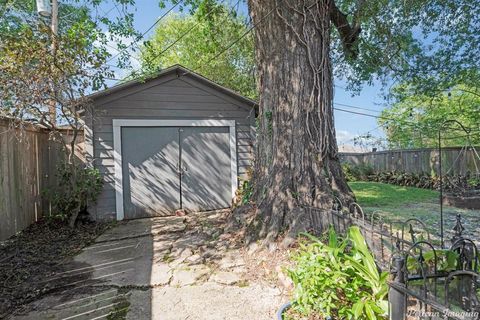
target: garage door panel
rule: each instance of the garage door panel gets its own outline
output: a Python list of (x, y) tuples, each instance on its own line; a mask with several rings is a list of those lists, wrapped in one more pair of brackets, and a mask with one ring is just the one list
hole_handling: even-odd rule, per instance
[(180, 129), (181, 145), (181, 155), (183, 171), (182, 180), (182, 205), (184, 209), (195, 211), (210, 210), (229, 207), (231, 200), (231, 170), (229, 136), (229, 127), (185, 127)]
[(126, 219), (173, 214), (180, 206), (179, 178), (177, 168), (179, 157), (178, 128), (168, 127), (124, 127), (122, 131), (122, 156), (124, 199), (124, 208)]

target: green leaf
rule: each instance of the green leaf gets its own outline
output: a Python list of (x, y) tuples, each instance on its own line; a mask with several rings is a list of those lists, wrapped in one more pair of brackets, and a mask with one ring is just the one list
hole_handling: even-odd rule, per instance
[(329, 229), (329, 247), (334, 248), (336, 248), (338, 245), (338, 238), (336, 233), (333, 227), (331, 226)]
[(377, 318), (374, 311), (373, 310), (371, 306), (372, 301), (371, 303), (370, 301), (366, 303), (365, 304), (365, 312), (369, 320), (376, 320)]
[(364, 307), (364, 302), (362, 301), (358, 301), (353, 305), (352, 309), (355, 320), (356, 319), (360, 318), (361, 314), (362, 315)]

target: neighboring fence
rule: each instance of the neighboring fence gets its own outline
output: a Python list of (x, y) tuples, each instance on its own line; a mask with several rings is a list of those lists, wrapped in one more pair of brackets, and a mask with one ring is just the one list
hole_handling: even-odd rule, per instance
[[(421, 149), (395, 150), (381, 151), (365, 153), (339, 153), (341, 162), (357, 165), (364, 164), (369, 165), (374, 168), (375, 172), (393, 171), (413, 173), (425, 173), (434, 174), (438, 173), (438, 158), (439, 153), (437, 148), (423, 148)], [(442, 149), (442, 172), (454, 175), (460, 174), (464, 174), (468, 171), (478, 173), (480, 162), (473, 148), (461, 147), (446, 147)], [(480, 151), (480, 146), (475, 148)]]
[[(59, 144), (50, 140), (48, 131), (29, 124), (24, 125), (24, 129), (18, 130), (11, 129), (9, 119), (0, 118), (0, 241), (4, 240), (27, 227), (49, 211), (50, 204), (42, 194), (45, 189), (56, 184), (55, 175), (57, 165), (64, 155)], [(82, 148), (83, 134), (79, 136), (78, 154)], [(68, 140), (71, 133), (67, 130), (61, 130)]]
[(384, 223), (380, 211), (367, 217), (359, 205), (353, 203), (347, 209), (338, 200), (331, 211), (314, 208), (307, 208), (314, 226), (314, 233), (325, 232), (331, 225), (338, 233), (344, 233), (351, 224), (359, 227), (375, 257), (378, 265), (383, 271), (388, 271), (392, 274), (389, 283), (389, 319), (394, 320), (416, 319), (449, 320), (480, 320), (480, 291), (479, 254), (476, 242), (465, 237), (460, 215), (458, 215), (451, 240), (447, 241), (448, 250), (438, 248), (434, 243), (439, 241), (430, 235), (424, 223), (418, 219), (412, 218), (398, 224)]

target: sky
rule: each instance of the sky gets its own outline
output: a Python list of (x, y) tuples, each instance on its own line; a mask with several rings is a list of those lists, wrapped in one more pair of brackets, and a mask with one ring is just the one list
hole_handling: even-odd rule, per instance
[[(352, 93), (345, 89), (346, 84), (340, 79), (335, 79), (335, 92), (334, 103), (341, 104), (379, 111), (377, 112), (367, 111), (339, 105), (335, 105), (335, 107), (347, 110), (375, 115), (385, 107), (383, 103), (381, 85), (377, 83), (371, 86), (365, 85), (358, 95), (352, 96)], [(376, 118), (335, 110), (335, 123), (338, 143), (340, 147), (343, 145), (353, 146), (353, 137), (370, 132), (372, 135), (385, 137), (381, 129), (376, 129), (378, 126)], [(161, 9), (158, 4), (158, 0), (136, 0), (135, 8), (133, 8), (135, 16), (134, 23), (137, 30), (143, 33), (161, 16), (172, 6), (168, 2), (165, 9)], [(112, 2), (106, 1), (101, 7), (103, 11), (109, 13), (108, 17), (112, 18), (119, 14)], [(242, 5), (238, 10), (244, 15), (248, 14), (246, 5)], [(133, 67), (138, 66), (138, 61), (132, 58), (131, 62)], [(233, 0), (224, 0), (226, 3), (231, 4), (237, 2)], [(120, 70), (116, 77), (120, 77), (125, 73)], [(146, 34), (146, 38), (152, 34), (153, 30)], [(108, 84), (113, 85), (114, 81)]]

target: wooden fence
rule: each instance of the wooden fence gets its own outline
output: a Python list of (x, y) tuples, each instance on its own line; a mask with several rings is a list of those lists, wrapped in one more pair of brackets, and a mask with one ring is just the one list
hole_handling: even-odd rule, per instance
[[(393, 150), (364, 153), (340, 153), (341, 162), (348, 163), (355, 165), (370, 165), (377, 172), (390, 171), (394, 171), (414, 173), (428, 173), (433, 175), (439, 173), (439, 153), (438, 149), (430, 148), (425, 148), (421, 149)], [(480, 151), (480, 147), (472, 148), (452, 147), (442, 148), (442, 170), (443, 174), (465, 174), (466, 172), (475, 173), (480, 173), (480, 160), (479, 155)]]
[[(48, 188), (56, 185), (56, 166), (64, 156), (60, 143), (52, 141), (49, 137), (50, 134), (47, 130), (26, 124), (22, 130), (11, 129), (11, 123), (9, 119), (0, 118), (0, 241), (4, 240), (35, 222), (44, 214), (49, 213), (50, 205), (43, 192)], [(79, 138), (79, 143), (77, 151), (81, 153), (83, 133)], [(61, 130), (66, 139), (70, 138), (70, 130)]]

